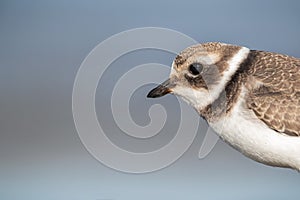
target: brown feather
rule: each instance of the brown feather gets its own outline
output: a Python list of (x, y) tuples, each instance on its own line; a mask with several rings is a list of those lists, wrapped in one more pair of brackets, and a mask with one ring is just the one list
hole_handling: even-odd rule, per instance
[(293, 136), (300, 136), (300, 60), (296, 58), (284, 55), (266, 52), (256, 51), (251, 51), (256, 55), (253, 61), (252, 67), (249, 72), (252, 77), (251, 81), (255, 81), (259, 86), (249, 92), (247, 100), (247, 105), (256, 115), (260, 119), (267, 125), (278, 132)]

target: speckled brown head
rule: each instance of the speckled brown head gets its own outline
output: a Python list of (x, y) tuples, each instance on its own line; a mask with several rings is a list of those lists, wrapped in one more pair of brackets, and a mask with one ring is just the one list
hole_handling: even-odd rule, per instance
[(173, 62), (170, 76), (168, 80), (151, 91), (148, 95), (148, 97), (153, 98), (159, 97), (169, 93), (173, 93), (180, 96), (194, 107), (197, 109), (201, 109), (210, 104), (215, 100), (224, 89), (226, 84), (227, 83), (239, 64), (246, 58), (249, 52), (248, 48), (220, 43), (205, 43), (192, 46), (184, 50), (177, 56)]

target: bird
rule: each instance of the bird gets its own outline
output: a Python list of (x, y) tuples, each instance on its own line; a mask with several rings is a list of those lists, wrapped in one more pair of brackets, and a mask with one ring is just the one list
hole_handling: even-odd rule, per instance
[(266, 51), (254, 50), (241, 46), (217, 42), (208, 42), (194, 45), (185, 49), (177, 55), (172, 63), (170, 75), (167, 80), (150, 91), (146, 97), (151, 98), (157, 98), (170, 93), (180, 97), (194, 108), (202, 118), (206, 120), (209, 125), (223, 141), (250, 159), (269, 166), (287, 168), (300, 171), (300, 59), (292, 56)]

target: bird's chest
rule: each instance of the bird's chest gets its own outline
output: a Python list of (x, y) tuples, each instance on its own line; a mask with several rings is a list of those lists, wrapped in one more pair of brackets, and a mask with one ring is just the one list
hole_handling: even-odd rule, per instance
[(219, 135), (224, 141), (248, 157), (252, 158), (252, 159), (265, 164), (285, 167), (287, 166), (291, 166), (290, 160), (295, 160), (293, 156), (300, 156), (299, 140), (294, 141), (288, 136), (283, 135), (276, 132), (268, 127), (261, 121), (254, 116), (251, 111), (241, 110), (236, 110), (229, 116), (227, 116), (213, 123), (210, 123), (210, 125)]
[(220, 119), (216, 122), (209, 124), (219, 135), (224, 141), (236, 149), (249, 156), (252, 157), (259, 153), (258, 151), (262, 151), (269, 139), (262, 135), (263, 133), (269, 131), (263, 125), (253, 121), (249, 121), (249, 119), (245, 119), (245, 117), (238, 114), (232, 114), (231, 116), (227, 116)]

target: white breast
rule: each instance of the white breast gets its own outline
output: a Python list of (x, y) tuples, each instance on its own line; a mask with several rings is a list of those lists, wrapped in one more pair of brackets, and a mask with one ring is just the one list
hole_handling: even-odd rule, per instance
[(216, 122), (210, 124), (212, 128), (216, 131), (223, 140), (245, 155), (259, 162), (273, 166), (288, 167), (298, 170), (300, 170), (300, 137), (286, 136), (288, 135), (281, 134), (271, 129), (255, 116), (253, 112), (245, 107), (244, 96), (246, 92), (245, 88), (242, 89), (242, 94), (229, 116), (223, 118)]

